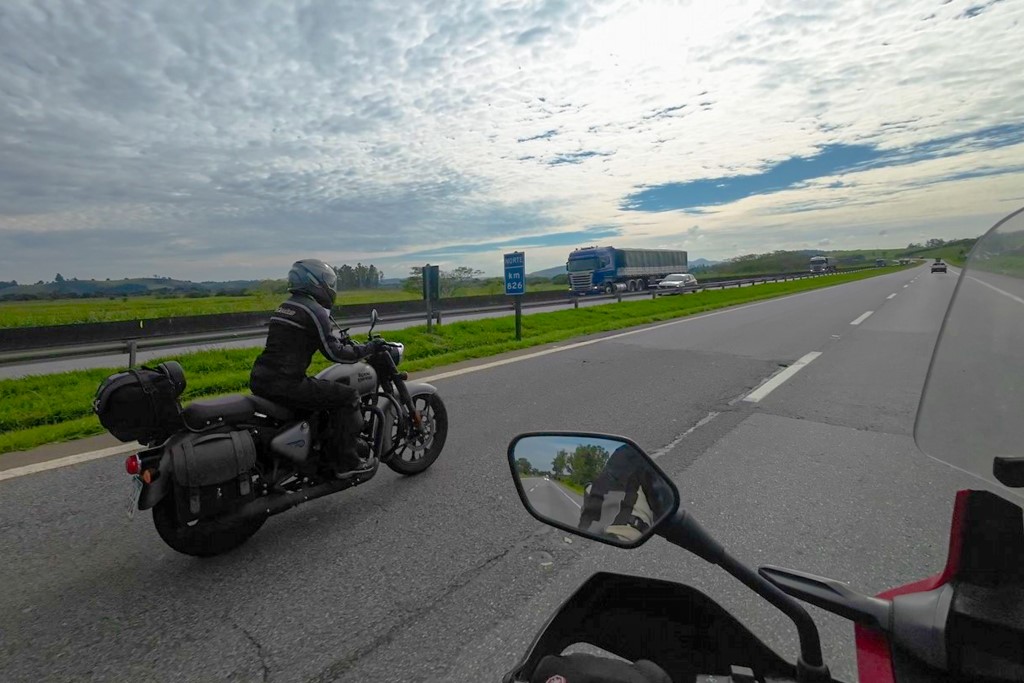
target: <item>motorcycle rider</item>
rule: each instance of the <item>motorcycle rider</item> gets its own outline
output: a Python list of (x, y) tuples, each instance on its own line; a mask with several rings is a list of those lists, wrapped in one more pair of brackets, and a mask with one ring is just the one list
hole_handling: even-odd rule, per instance
[(370, 354), (374, 349), (374, 343), (356, 344), (348, 336), (342, 337), (333, 329), (336, 325), (329, 313), (336, 299), (337, 274), (332, 267), (319, 259), (304, 259), (294, 262), (288, 274), (288, 288), (292, 296), (278, 307), (271, 317), (265, 349), (255, 361), (250, 377), (250, 388), (253, 394), (300, 411), (330, 410), (329, 426), (324, 441), (324, 453), (334, 453), (339, 476), (368, 468), (368, 446), (359, 436), (364, 424), (357, 391), (348, 385), (307, 376), (306, 372), (317, 349), (332, 362), (353, 362)]
[(579, 524), (581, 530), (599, 534), (611, 534), (627, 541), (637, 540), (653, 523), (657, 516), (652, 510), (661, 510), (665, 492), (658, 490), (664, 488), (638, 452), (630, 445), (624, 444), (613, 452), (602, 471), (586, 491)]

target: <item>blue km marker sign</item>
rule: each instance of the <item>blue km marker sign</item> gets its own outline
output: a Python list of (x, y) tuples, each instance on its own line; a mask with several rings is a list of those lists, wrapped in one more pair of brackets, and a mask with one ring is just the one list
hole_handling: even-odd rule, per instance
[(525, 292), (525, 254), (522, 252), (512, 252), (514, 253), (504, 254), (505, 288), (506, 295), (523, 295)]

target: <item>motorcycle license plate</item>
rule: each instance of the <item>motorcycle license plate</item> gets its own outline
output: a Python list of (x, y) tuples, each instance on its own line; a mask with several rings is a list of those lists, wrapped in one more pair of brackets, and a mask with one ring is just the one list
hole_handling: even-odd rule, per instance
[(144, 485), (143, 481), (137, 476), (133, 476), (126, 509), (126, 513), (129, 519), (133, 519), (138, 508), (138, 504)]

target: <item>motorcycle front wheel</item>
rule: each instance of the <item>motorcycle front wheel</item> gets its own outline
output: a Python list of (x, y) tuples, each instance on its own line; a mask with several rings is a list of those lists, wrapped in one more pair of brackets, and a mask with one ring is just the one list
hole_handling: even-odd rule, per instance
[(400, 474), (408, 476), (419, 474), (429, 468), (439, 456), (445, 444), (448, 430), (448, 419), (446, 407), (438, 394), (419, 394), (411, 397), (414, 408), (421, 413), (422, 433), (411, 439), (406, 434), (396, 434), (392, 436), (403, 444), (387, 462), (388, 467)]

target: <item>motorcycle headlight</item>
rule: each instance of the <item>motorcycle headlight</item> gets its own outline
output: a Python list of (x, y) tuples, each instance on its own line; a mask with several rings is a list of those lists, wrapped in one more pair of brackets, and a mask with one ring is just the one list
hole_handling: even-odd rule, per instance
[(401, 363), (404, 356), (404, 344), (395, 342), (388, 343), (388, 350), (396, 366)]

